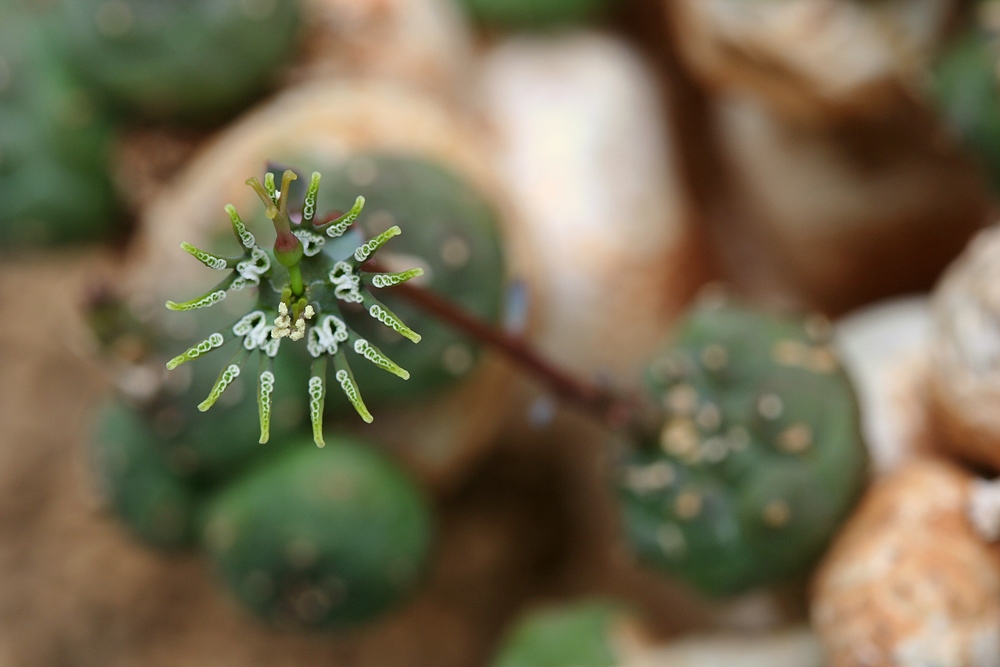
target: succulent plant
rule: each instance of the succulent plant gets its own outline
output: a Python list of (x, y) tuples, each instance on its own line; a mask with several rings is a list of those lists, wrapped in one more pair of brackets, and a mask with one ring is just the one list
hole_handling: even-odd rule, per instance
[(620, 604), (603, 600), (589, 600), (582, 602), (534, 610), (522, 616), (510, 632), (492, 663), (493, 667), (612, 667), (623, 664), (622, 647), (628, 625), (635, 622)]
[(409, 478), (367, 446), (339, 437), (330, 448), (299, 447), (241, 478), (213, 498), (206, 512), (204, 543), (218, 571), (237, 597), (258, 615), (280, 625), (303, 627), (343, 627), (360, 623), (386, 610), (414, 589), (424, 570), (431, 539), (431, 519), (427, 500)]
[(92, 460), (99, 482), (100, 490), (117, 514), (135, 535), (156, 546), (166, 548), (186, 546), (194, 540), (196, 517), (201, 501), (199, 490), (172, 464), (162, 442), (142, 414), (119, 401), (104, 405), (98, 416), (97, 428), (91, 441)]
[(658, 436), (645, 440), (623, 465), (618, 484), (627, 535), (642, 560), (674, 573), (709, 594), (731, 594), (798, 575), (814, 563), (865, 485), (868, 458), (861, 437), (855, 394), (830, 345), (828, 324), (819, 316), (803, 320), (772, 316), (713, 294), (702, 299), (678, 328), (675, 342), (651, 360), (646, 377), (648, 389), (661, 403), (666, 416)]
[(966, 147), (979, 158), (986, 168), (994, 189), (1000, 189), (1000, 81), (997, 76), (998, 59), (996, 34), (977, 26), (972, 26), (957, 37), (942, 53), (935, 64), (931, 92), (944, 117), (957, 131)]
[(68, 60), (115, 104), (154, 118), (212, 119), (233, 111), (260, 91), (276, 69), (291, 55), (299, 23), (299, 4), (292, 0), (140, 0), (64, 0), (61, 33)]
[(95, 240), (109, 231), (115, 218), (114, 194), (108, 176), (107, 155), (111, 138), (111, 127), (88, 90), (60, 65), (47, 32), (47, 16), (30, 14), (8, 6), (0, 8), (0, 188), (4, 193), (4, 202), (0, 214), (0, 243), (6, 246)]
[(296, 174), (286, 169), (278, 191), (272, 171), (266, 174), (263, 185), (254, 177), (247, 181), (263, 202), (267, 216), (273, 222), (277, 235), (271, 253), (260, 247), (232, 204), (225, 208), (243, 255), (228, 258), (182, 242), (181, 247), (207, 267), (226, 272), (226, 277), (204, 294), (184, 302), (167, 301), (168, 310), (187, 311), (210, 307), (224, 300), (229, 293), (253, 286), (257, 292), (253, 309), (231, 325), (217, 331), (167, 362), (168, 371), (205, 355), (238, 338), (241, 344), (197, 409), (204, 412), (211, 408), (238, 376), (251, 353), (258, 352), (257, 392), (261, 444), (269, 440), (273, 394), (277, 380), (273, 364), (282, 340), (302, 341), (313, 359), (308, 382), (309, 409), (315, 443), (323, 447), (323, 418), (328, 360), (333, 362), (335, 382), (364, 422), (374, 420), (364, 402), (347, 357), (347, 348), (387, 373), (406, 381), (410, 375), (345, 320), (344, 310), (360, 310), (414, 344), (422, 338), (371, 293), (371, 289), (389, 288), (424, 274), (420, 267), (393, 273), (364, 272), (363, 266), (385, 243), (402, 232), (396, 224), (356, 247), (351, 254), (336, 255), (323, 249), (329, 239), (341, 239), (361, 213), (366, 199), (359, 196), (348, 212), (330, 219), (315, 217), (321, 174), (314, 172), (301, 204), (302, 215), (293, 223), (288, 210)]
[(599, 17), (612, 4), (607, 0), (461, 0), (471, 15), (486, 24), (504, 27), (532, 27), (541, 28), (583, 22)]

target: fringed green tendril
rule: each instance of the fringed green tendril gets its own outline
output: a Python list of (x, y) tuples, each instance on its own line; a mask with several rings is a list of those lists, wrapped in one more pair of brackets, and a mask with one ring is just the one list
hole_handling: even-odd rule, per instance
[(234, 269), (239, 260), (237, 259), (222, 257), (200, 249), (186, 242), (181, 242), (180, 247), (190, 254), (207, 267), (217, 270)]
[(398, 285), (421, 276), (425, 273), (422, 268), (415, 268), (406, 271), (394, 273), (362, 273), (362, 277), (368, 279), (373, 287), (380, 288), (390, 287)]
[(273, 390), (275, 381), (273, 359), (266, 355), (260, 354), (260, 368), (258, 376), (258, 389), (257, 393), (260, 433), (259, 444), (265, 444), (269, 441)]
[(384, 305), (368, 293), (362, 293), (362, 303), (370, 316), (414, 343), (419, 343), (422, 337), (404, 324), (402, 320)]
[(315, 215), (319, 187), (321, 176), (318, 172), (314, 172), (311, 177), (310, 183), (305, 196), (303, 205), (302, 220), (304, 224), (312, 222)]
[(326, 373), (327, 361), (326, 357), (320, 357), (313, 362), (311, 368), (311, 374), (308, 382), (310, 419), (314, 441), (318, 447), (325, 447), (325, 442), (323, 436), (323, 412), (326, 390)]
[(336, 385), (366, 423), (374, 420), (363, 400), (347, 358), (345, 346), (374, 365), (406, 381), (411, 375), (351, 328), (340, 306), (360, 302), (367, 314), (416, 344), (422, 338), (369, 292), (369, 288), (391, 288), (424, 274), (420, 267), (396, 273), (372, 273), (361, 271), (362, 266), (401, 230), (396, 225), (362, 244), (347, 256), (333, 256), (323, 242), (324, 237), (335, 238), (343, 235), (362, 213), (366, 200), (359, 196), (346, 214), (316, 225), (316, 210), (321, 174), (313, 172), (302, 203), (301, 222), (291, 220), (288, 197), (297, 174), (286, 169), (278, 189), (273, 172), (266, 173), (262, 183), (254, 177), (246, 181), (263, 203), (266, 216), (274, 225), (278, 238), (272, 250), (261, 249), (232, 204), (225, 206), (235, 236), (243, 251), (242, 257), (224, 257), (183, 242), (180, 247), (204, 265), (217, 270), (228, 270), (232, 273), (205, 294), (183, 302), (167, 301), (167, 309), (181, 311), (209, 307), (225, 299), (228, 292), (268, 282), (268, 289), (259, 291), (254, 307), (231, 328), (214, 334), (167, 362), (168, 371), (218, 349), (234, 338), (242, 339), (241, 347), (222, 371), (207, 398), (197, 408), (204, 412), (211, 408), (240, 373), (251, 352), (261, 356), (256, 386), (261, 445), (269, 441), (275, 379), (273, 359), (283, 338), (294, 343), (304, 338), (313, 361), (308, 386), (311, 425), (315, 444), (324, 446), (323, 423), (328, 361), (332, 357)]
[(197, 406), (199, 411), (205, 412), (211, 408), (219, 399), (225, 391), (240, 374), (242, 365), (246, 360), (249, 355), (249, 351), (241, 348), (233, 357), (228, 365), (222, 370), (210, 392), (207, 398)]
[(315, 225), (314, 230), (318, 232), (325, 232), (328, 237), (335, 238), (342, 236), (357, 219), (360, 215), (364, 207), (366, 199), (362, 196), (358, 196), (354, 204), (349, 211), (338, 217), (328, 222), (321, 225)]
[(227, 341), (223, 334), (216, 332), (204, 340), (192, 347), (182, 354), (175, 357), (166, 363), (167, 370), (173, 370), (184, 363), (191, 361), (211, 351), (220, 347)]

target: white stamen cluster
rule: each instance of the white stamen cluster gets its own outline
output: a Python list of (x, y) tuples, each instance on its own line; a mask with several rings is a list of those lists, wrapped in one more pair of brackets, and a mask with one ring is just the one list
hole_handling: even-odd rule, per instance
[(275, 339), (286, 337), (293, 341), (297, 341), (303, 338), (306, 333), (306, 321), (310, 319), (315, 315), (315, 311), (312, 305), (306, 305), (303, 314), (297, 318), (293, 325), (287, 306), (284, 302), (279, 304), (279, 315), (275, 320), (274, 326), (271, 332), (271, 337)]

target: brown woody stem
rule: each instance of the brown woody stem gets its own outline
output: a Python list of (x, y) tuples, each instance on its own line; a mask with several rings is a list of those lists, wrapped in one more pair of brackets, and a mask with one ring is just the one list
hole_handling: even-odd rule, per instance
[[(553, 394), (593, 417), (597, 417), (611, 428), (618, 429), (634, 426), (638, 417), (639, 407), (636, 402), (618, 394), (612, 390), (585, 381), (551, 363), (518, 336), (509, 334), (471, 315), (452, 303), (429, 291), (406, 282), (391, 288), (393, 292), (444, 322), (477, 340), (496, 349), (507, 358), (542, 381)], [(383, 272), (383, 268), (374, 261), (369, 261), (364, 268), (368, 271)]]

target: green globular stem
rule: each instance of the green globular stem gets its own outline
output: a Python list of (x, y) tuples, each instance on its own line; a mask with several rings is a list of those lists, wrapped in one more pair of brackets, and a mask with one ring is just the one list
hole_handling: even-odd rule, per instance
[(658, 433), (649, 433), (619, 469), (618, 492), (627, 538), (642, 561), (675, 574), (710, 595), (731, 595), (801, 576), (813, 566), (863, 490), (867, 479), (867, 451), (861, 436), (858, 407), (854, 390), (837, 359), (827, 323), (821, 316), (789, 317), (771, 314), (709, 291), (677, 326), (673, 342), (649, 360), (645, 385), (650, 398), (665, 409)]
[(220, 347), (226, 342), (226, 337), (221, 333), (217, 332), (212, 334), (206, 339), (193, 346), (182, 354), (174, 357), (166, 363), (167, 370), (173, 370), (184, 363), (195, 359), (211, 351)]
[(410, 376), (409, 372), (391, 360), (378, 348), (365, 339), (352, 334), (349, 339), (350, 345), (355, 352), (376, 366), (404, 380), (408, 380)]
[(434, 533), (430, 500), (422, 493), (420, 487), (403, 471), (367, 444), (331, 435), (330, 447), (323, 451), (294, 443), (265, 465), (256, 466), (212, 497), (204, 508), (204, 545), (217, 573), (245, 607), (282, 628), (335, 629), (356, 626), (378, 618), (413, 594), (428, 572)]
[(233, 273), (210, 290), (202, 295), (190, 300), (182, 302), (167, 301), (165, 305), (168, 310), (180, 312), (210, 307), (225, 299), (229, 288), (237, 277)]
[(264, 181), (264, 187), (270, 199), (277, 205), (276, 187), (274, 179), (274, 174), (270, 172), (265, 174)]
[(347, 212), (327, 222), (320, 224), (315, 224), (316, 231), (321, 232), (325, 232), (329, 237), (334, 238), (342, 236), (355, 222), (364, 208), (366, 200), (364, 196), (358, 196), (352, 208)]

